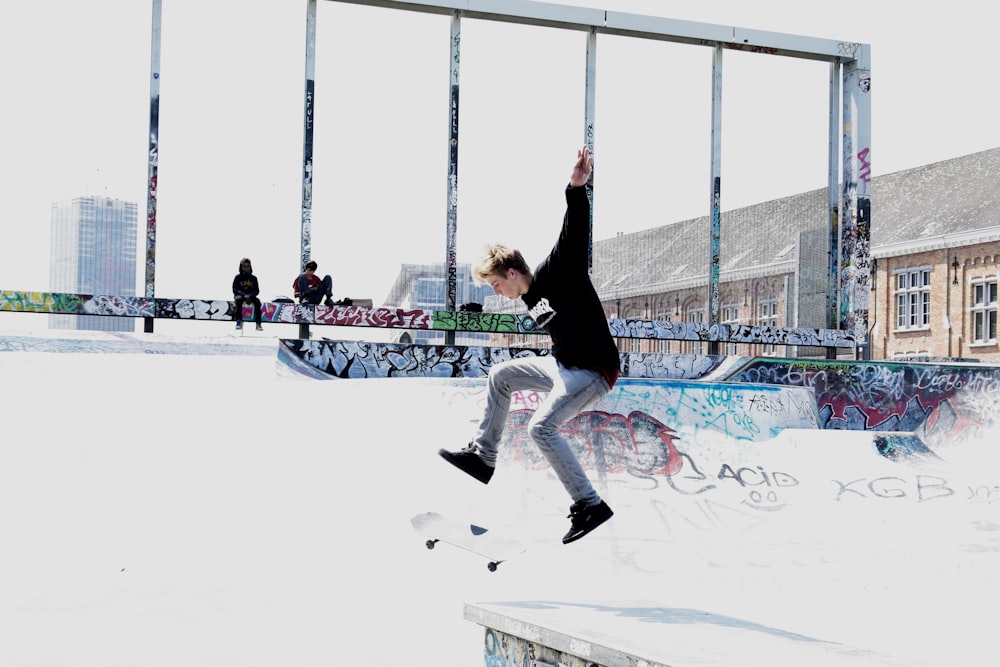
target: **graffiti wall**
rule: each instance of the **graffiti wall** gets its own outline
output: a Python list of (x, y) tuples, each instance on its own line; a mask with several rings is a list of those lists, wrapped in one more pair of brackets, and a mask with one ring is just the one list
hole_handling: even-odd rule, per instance
[(40, 292), (22, 292), (2, 291), (0, 295), (0, 311), (53, 314), (52, 313), (138, 317), (154, 316), (154, 307), (152, 300), (141, 297), (109, 296)]
[[(713, 529), (726, 526), (742, 529), (757, 524), (783, 509), (845, 504), (859, 510), (868, 504), (890, 501), (896, 504), (956, 503), (985, 504), (1000, 502), (1000, 481), (984, 472), (982, 479), (967, 471), (956, 473), (945, 458), (935, 453), (915, 433), (820, 431), (811, 391), (802, 388), (730, 383), (623, 380), (602, 400), (565, 424), (560, 432), (567, 438), (585, 469), (607, 489), (654, 492), (641, 505), (658, 515), (651, 521), (673, 532), (679, 520), (686, 528)], [(544, 476), (550, 468), (529, 435), (528, 424), (543, 395), (532, 392), (515, 392), (500, 451), (501, 464)], [(443, 389), (452, 399), (461, 396), (471, 414), (485, 406), (485, 381)]]
[[(287, 302), (264, 302), (262, 306), (262, 320), (266, 322), (362, 327), (415, 329), (507, 334), (545, 334), (527, 314), (463, 312), (375, 307), (356, 305), (304, 305)], [(233, 320), (234, 306), (232, 301), (213, 299), (184, 299), (36, 292), (0, 291), (0, 311), (207, 320)], [(711, 326), (690, 322), (671, 322), (636, 319), (611, 319), (608, 324), (613, 336), (622, 337), (694, 341), (854, 348), (858, 342), (844, 331), (796, 327), (732, 326), (725, 324)], [(244, 319), (252, 319), (252, 308), (245, 305), (243, 312)]]
[(534, 642), (492, 628), (485, 627), (484, 659), (486, 667), (521, 667), (525, 665), (558, 665), (568, 667), (590, 667), (596, 664), (591, 659), (586, 659)]
[(485, 378), (491, 365), (516, 357), (546, 355), (548, 350), (445, 345), (390, 344), (353, 341), (316, 341), (299, 339), (283, 340), (279, 341), (278, 360), (298, 371), (323, 379), (352, 379), (398, 377)]
[[(344, 378), (420, 377), (485, 377), (491, 365), (516, 356), (550, 354), (547, 349), (493, 347), (453, 345), (434, 345), (356, 341), (281, 339), (279, 343), (278, 357), (290, 366), (307, 373), (305, 365), (319, 371), (315, 376), (327, 379)], [(724, 379), (727, 374), (740, 367), (746, 358), (702, 355), (676, 355), (652, 353), (628, 353), (622, 355), (621, 377), (643, 379)]]
[[(623, 353), (621, 359), (622, 379), (692, 380), (808, 388), (815, 398), (820, 428), (889, 432), (914, 432), (933, 449), (959, 445), (967, 441), (981, 441), (1000, 425), (1000, 368), (979, 364), (804, 360), (757, 357)], [(283, 340), (279, 342), (279, 358), (288, 366), (318, 378), (428, 377), (483, 378), (492, 364), (517, 356), (549, 353), (545, 350), (335, 341)]]
[(730, 343), (761, 343), (781, 345), (814, 346), (837, 348), (854, 348), (857, 341), (845, 331), (803, 327), (786, 327), (751, 325), (707, 324), (691, 322), (654, 321), (631, 319), (610, 319), (609, 324), (613, 336), (617, 337), (696, 341), (714, 341)]
[[(1000, 503), (1000, 485), (995, 465), (969, 465), (966, 457), (956, 466), (954, 450), (935, 452), (916, 433), (820, 429), (812, 391), (804, 387), (717, 382), (625, 379), (609, 394), (560, 429), (600, 492), (623, 518), (616, 525), (616, 539), (625, 545), (635, 542), (635, 558), (658, 558), (649, 552), (651, 538), (686, 542), (723, 534), (740, 535), (740, 553), (763, 531), (786, 531), (805, 545), (811, 539), (836, 542), (835, 530), (874, 532), (865, 539), (907, 539), (912, 526), (892, 518), (888, 528), (880, 522), (897, 511), (919, 510), (920, 535), (933, 536), (932, 521), (948, 521), (949, 512), (981, 512), (994, 518)], [(564, 501), (562, 488), (529, 433), (529, 423), (544, 394), (516, 391), (499, 451), (498, 476), (531, 516), (546, 515)], [(448, 413), (459, 423), (467, 416), (481, 416), (485, 403), (485, 379), (439, 382)], [(1000, 551), (1000, 538), (995, 531), (977, 532), (973, 525), (967, 538), (970, 548)], [(706, 545), (704, 555), (708, 559), (727, 558), (725, 543)], [(817, 522), (818, 511), (827, 518)], [(456, 437), (456, 447), (466, 441)]]
[[(681, 436), (691, 441), (702, 441), (706, 434), (732, 441), (758, 441), (772, 438), (786, 428), (818, 429), (818, 417), (812, 392), (806, 388), (708, 382), (623, 379), (610, 392), (564, 426), (562, 431), (573, 443), (581, 459), (600, 457), (603, 470), (622, 471), (639, 476), (669, 471), (680, 466), (673, 443)], [(511, 455), (529, 462), (529, 466), (544, 465), (528, 435), (528, 424), (535, 410), (547, 395), (537, 392), (515, 392), (505, 437)], [(485, 406), (485, 383), (481, 383), (482, 399)]]
[[(497, 333), (543, 333), (527, 315), (445, 311), (336, 305), (332, 306), (265, 301), (262, 305), (262, 320), (266, 322), (304, 324)], [(233, 320), (234, 306), (232, 301), (221, 299), (178, 299), (40, 292), (0, 291), (0, 311), (54, 314), (69, 314), (204, 320)], [(252, 319), (252, 307), (248, 305), (243, 308), (244, 319)]]
[(726, 374), (726, 380), (809, 387), (814, 390), (823, 428), (834, 429), (916, 432), (933, 449), (958, 445), (970, 441), (981, 441), (1000, 424), (1000, 368), (976, 364), (902, 363), (865, 361), (850, 362), (814, 361), (750, 358), (742, 366)]

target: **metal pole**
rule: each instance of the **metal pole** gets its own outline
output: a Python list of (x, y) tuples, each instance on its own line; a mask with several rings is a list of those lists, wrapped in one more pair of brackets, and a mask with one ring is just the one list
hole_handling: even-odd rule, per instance
[[(457, 11), (452, 17), (450, 34), (449, 85), (449, 123), (447, 197), (446, 238), (446, 282), (445, 309), (451, 311), (457, 311), (457, 212), (458, 190), (458, 161), (460, 73), (461, 19)], [(445, 345), (455, 345), (455, 331), (445, 331)]]
[(590, 201), (590, 227), (588, 247), (588, 271), (592, 273), (593, 253), (593, 231), (594, 173), (596, 169), (596, 161), (594, 155), (595, 114), (596, 102), (596, 62), (597, 40), (596, 30), (591, 29), (587, 36), (586, 57), (585, 88), (585, 135), (584, 140), (591, 154), (593, 167), (590, 176), (587, 190)]
[[(158, 143), (161, 36), (162, 0), (152, 0), (151, 50), (150, 73), (150, 104), (147, 179), (147, 212), (145, 278), (145, 297), (155, 298), (155, 269), (158, 173)], [(152, 333), (154, 329), (154, 317), (144, 317), (144, 333)]]
[[(305, 55), (305, 78), (303, 138), (302, 187), (300, 258), (299, 267), (300, 272), (310, 258), (311, 254), (311, 223), (313, 180), (313, 150), (315, 95), (316, 18), (317, 6), (316, 0), (307, 0), (306, 50)], [(308, 323), (299, 323), (299, 338), (308, 339), (310, 336)]]
[[(830, 64), (828, 176), (828, 215), (827, 222), (828, 256), (827, 287), (825, 327), (833, 329), (838, 327), (839, 259), (840, 190), (838, 186), (841, 137), (840, 130), (841, 66), (838, 62)], [(826, 348), (826, 359), (835, 359), (837, 355), (837, 348)]]
[[(714, 48), (712, 72), (712, 111), (710, 189), (710, 251), (709, 264), (708, 297), (709, 326), (714, 328), (719, 322), (719, 297), (721, 230), (721, 148), (722, 126), (722, 89), (723, 49), (721, 45)], [(709, 341), (707, 352), (711, 355), (718, 355), (720, 350), (719, 341)]]
[(844, 65), (844, 98), (843, 141), (844, 145), (843, 208), (841, 227), (841, 328), (851, 331), (864, 359), (870, 358), (870, 348), (868, 344), (869, 292), (871, 266), (870, 245), (871, 154), (870, 131), (870, 86), (869, 49), (867, 45), (858, 45), (856, 59)]

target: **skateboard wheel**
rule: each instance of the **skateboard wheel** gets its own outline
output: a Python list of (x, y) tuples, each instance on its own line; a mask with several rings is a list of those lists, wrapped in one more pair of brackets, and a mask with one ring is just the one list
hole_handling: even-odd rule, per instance
[(428, 539), (425, 543), (427, 549), (434, 549), (435, 546), (438, 540), (434, 539)]
[(498, 562), (489, 562), (487, 566), (490, 572), (494, 572), (496, 571), (499, 564)]

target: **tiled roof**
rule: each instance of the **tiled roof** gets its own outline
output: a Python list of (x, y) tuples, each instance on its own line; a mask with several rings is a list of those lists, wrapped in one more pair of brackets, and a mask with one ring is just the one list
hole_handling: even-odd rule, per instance
[(978, 232), (996, 235), (1000, 232), (1000, 147), (875, 178), (873, 182), (872, 215), (872, 254), (876, 255), (894, 245), (917, 245), (922, 241), (948, 236), (960, 237)]
[[(873, 178), (871, 206), (872, 255), (889, 252), (894, 247), (907, 247), (911, 253), (922, 241), (954, 237), (950, 245), (961, 245), (961, 237), (1000, 237), (1000, 148)], [(819, 189), (721, 213), (720, 268), (721, 279), (738, 279), (794, 271), (803, 248), (800, 239), (809, 239), (808, 245), (825, 257), (827, 217), (827, 190)], [(707, 283), (710, 220), (705, 216), (594, 242), (593, 281), (602, 297), (655, 292), (660, 283), (676, 289)]]

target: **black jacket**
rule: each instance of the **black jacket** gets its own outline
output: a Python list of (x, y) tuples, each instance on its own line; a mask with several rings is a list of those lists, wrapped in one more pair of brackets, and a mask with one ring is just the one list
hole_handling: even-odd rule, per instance
[(554, 357), (566, 367), (583, 368), (602, 372), (612, 387), (617, 377), (620, 364), (618, 350), (609, 329), (606, 314), (590, 279), (589, 264), (590, 242), (590, 201), (586, 186), (566, 188), (567, 208), (558, 240), (549, 255), (535, 269), (530, 287), (521, 298), (525, 302), (534, 321), (550, 335)]
[[(258, 279), (252, 274), (252, 265), (249, 272), (243, 272), (241, 268), (240, 271), (234, 278), (232, 286), (234, 297), (257, 297), (260, 293)], [(243, 262), (249, 261), (245, 259), (241, 261), (241, 266)]]

